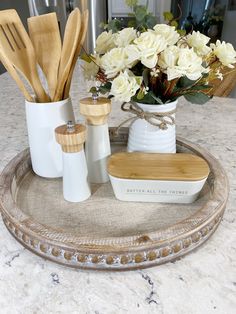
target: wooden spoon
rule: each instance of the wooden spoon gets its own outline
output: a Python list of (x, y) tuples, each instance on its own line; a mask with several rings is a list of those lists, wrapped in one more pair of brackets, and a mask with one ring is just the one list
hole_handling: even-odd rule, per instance
[(37, 60), (46, 77), (48, 85), (51, 98), (53, 98), (55, 93), (58, 76), (58, 71), (61, 54), (61, 40), (59, 28), (56, 13), (52, 13), (31, 17), (27, 19), (28, 24), (29, 34), (35, 50)]
[(62, 48), (61, 57), (59, 68), (58, 79), (55, 95), (53, 98), (53, 101), (58, 101), (63, 99), (63, 93), (66, 81), (68, 77), (71, 66), (78, 43), (81, 25), (81, 17), (80, 10), (76, 7), (71, 13), (68, 18), (67, 24), (66, 24), (63, 42)]
[(22, 92), (24, 96), (27, 101), (34, 101), (33, 99), (25, 87), (24, 84), (18, 74), (16, 70), (7, 56), (2, 50), (0, 47), (0, 61), (1, 61), (8, 72), (12, 77), (15, 81), (19, 88)]
[(33, 46), (25, 29), (16, 11), (11, 9), (12, 10), (8, 10), (0, 11), (0, 47), (5, 54), (8, 58), (11, 63), (17, 70), (21, 72), (30, 84), (35, 92), (38, 102), (46, 102), (51, 101), (49, 97), (45, 92), (39, 78), (36, 65), (36, 59), (34, 51)]
[(84, 43), (87, 32), (89, 15), (89, 11), (87, 10), (85, 10), (82, 15), (82, 22), (80, 34), (76, 51), (72, 62), (68, 78), (67, 79), (64, 92), (64, 97), (62, 98), (67, 99), (69, 96), (70, 89), (73, 73), (74, 69), (78, 58), (82, 47)]

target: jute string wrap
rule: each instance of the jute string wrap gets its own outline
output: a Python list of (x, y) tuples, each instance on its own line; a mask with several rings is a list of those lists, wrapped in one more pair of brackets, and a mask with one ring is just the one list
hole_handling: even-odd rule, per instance
[(128, 119), (123, 122), (117, 127), (116, 132), (118, 133), (119, 129), (125, 124), (129, 122), (133, 122), (139, 119), (143, 119), (149, 123), (150, 124), (157, 127), (162, 130), (164, 130), (168, 129), (168, 126), (173, 126), (175, 123), (175, 119), (172, 115), (176, 113), (176, 109), (166, 112), (149, 112), (145, 111), (141, 108), (135, 103), (123, 103), (121, 107), (122, 111), (129, 112), (135, 115), (135, 117), (128, 118)]

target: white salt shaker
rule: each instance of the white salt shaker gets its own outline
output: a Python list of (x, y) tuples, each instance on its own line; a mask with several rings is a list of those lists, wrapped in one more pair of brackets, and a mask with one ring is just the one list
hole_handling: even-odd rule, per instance
[(103, 97), (98, 97), (96, 93), (91, 97), (80, 100), (80, 113), (86, 117), (87, 125), (87, 138), (85, 146), (85, 150), (88, 168), (89, 178), (90, 183), (104, 183), (110, 180), (107, 171), (107, 158), (110, 156), (111, 152), (109, 134), (107, 120), (108, 120), (108, 116), (111, 111), (111, 103), (110, 99)]
[(62, 146), (63, 156), (63, 195), (65, 200), (72, 202), (80, 202), (85, 200), (89, 198), (91, 194), (90, 187), (88, 181), (88, 173), (86, 160), (83, 145), (85, 141), (86, 133), (86, 127), (81, 124), (76, 124), (74, 125), (72, 121), (68, 121), (67, 125), (61, 125), (55, 129), (55, 133), (57, 142)]

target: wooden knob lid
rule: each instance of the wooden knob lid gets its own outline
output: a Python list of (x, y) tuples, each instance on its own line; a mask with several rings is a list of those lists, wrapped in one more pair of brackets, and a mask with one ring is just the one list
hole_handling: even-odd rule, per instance
[(107, 98), (103, 97), (96, 98), (88, 97), (90, 98), (85, 98), (81, 100), (80, 101), (80, 113), (86, 117), (87, 121), (88, 124), (95, 125), (101, 125), (106, 123), (108, 118), (109, 113), (111, 112), (111, 100)]
[(56, 128), (55, 131), (56, 140), (62, 147), (63, 152), (69, 153), (73, 153), (81, 151), (83, 149), (83, 145), (85, 141), (86, 137), (86, 128), (84, 125), (80, 124), (76, 124), (74, 125), (70, 120), (66, 125), (62, 125)]

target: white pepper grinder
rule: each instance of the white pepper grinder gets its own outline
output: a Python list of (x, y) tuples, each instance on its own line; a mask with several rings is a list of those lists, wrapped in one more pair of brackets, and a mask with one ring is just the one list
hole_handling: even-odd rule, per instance
[(98, 94), (93, 94), (92, 97), (86, 98), (80, 100), (80, 113), (86, 118), (87, 124), (87, 138), (85, 146), (85, 152), (87, 161), (89, 177), (89, 181), (92, 183), (104, 183), (109, 181), (109, 177), (107, 171), (107, 159), (111, 153), (108, 125), (107, 120), (108, 120), (108, 116), (111, 111), (111, 103), (110, 99), (103, 97), (98, 97)]
[(57, 142), (62, 146), (63, 156), (63, 195), (65, 200), (72, 202), (80, 202), (85, 200), (89, 198), (91, 194), (90, 186), (88, 182), (88, 173), (86, 160), (84, 151), (83, 146), (85, 141), (86, 135), (86, 127), (81, 124), (74, 124), (70, 121), (65, 125), (61, 125), (55, 129), (55, 134)]

